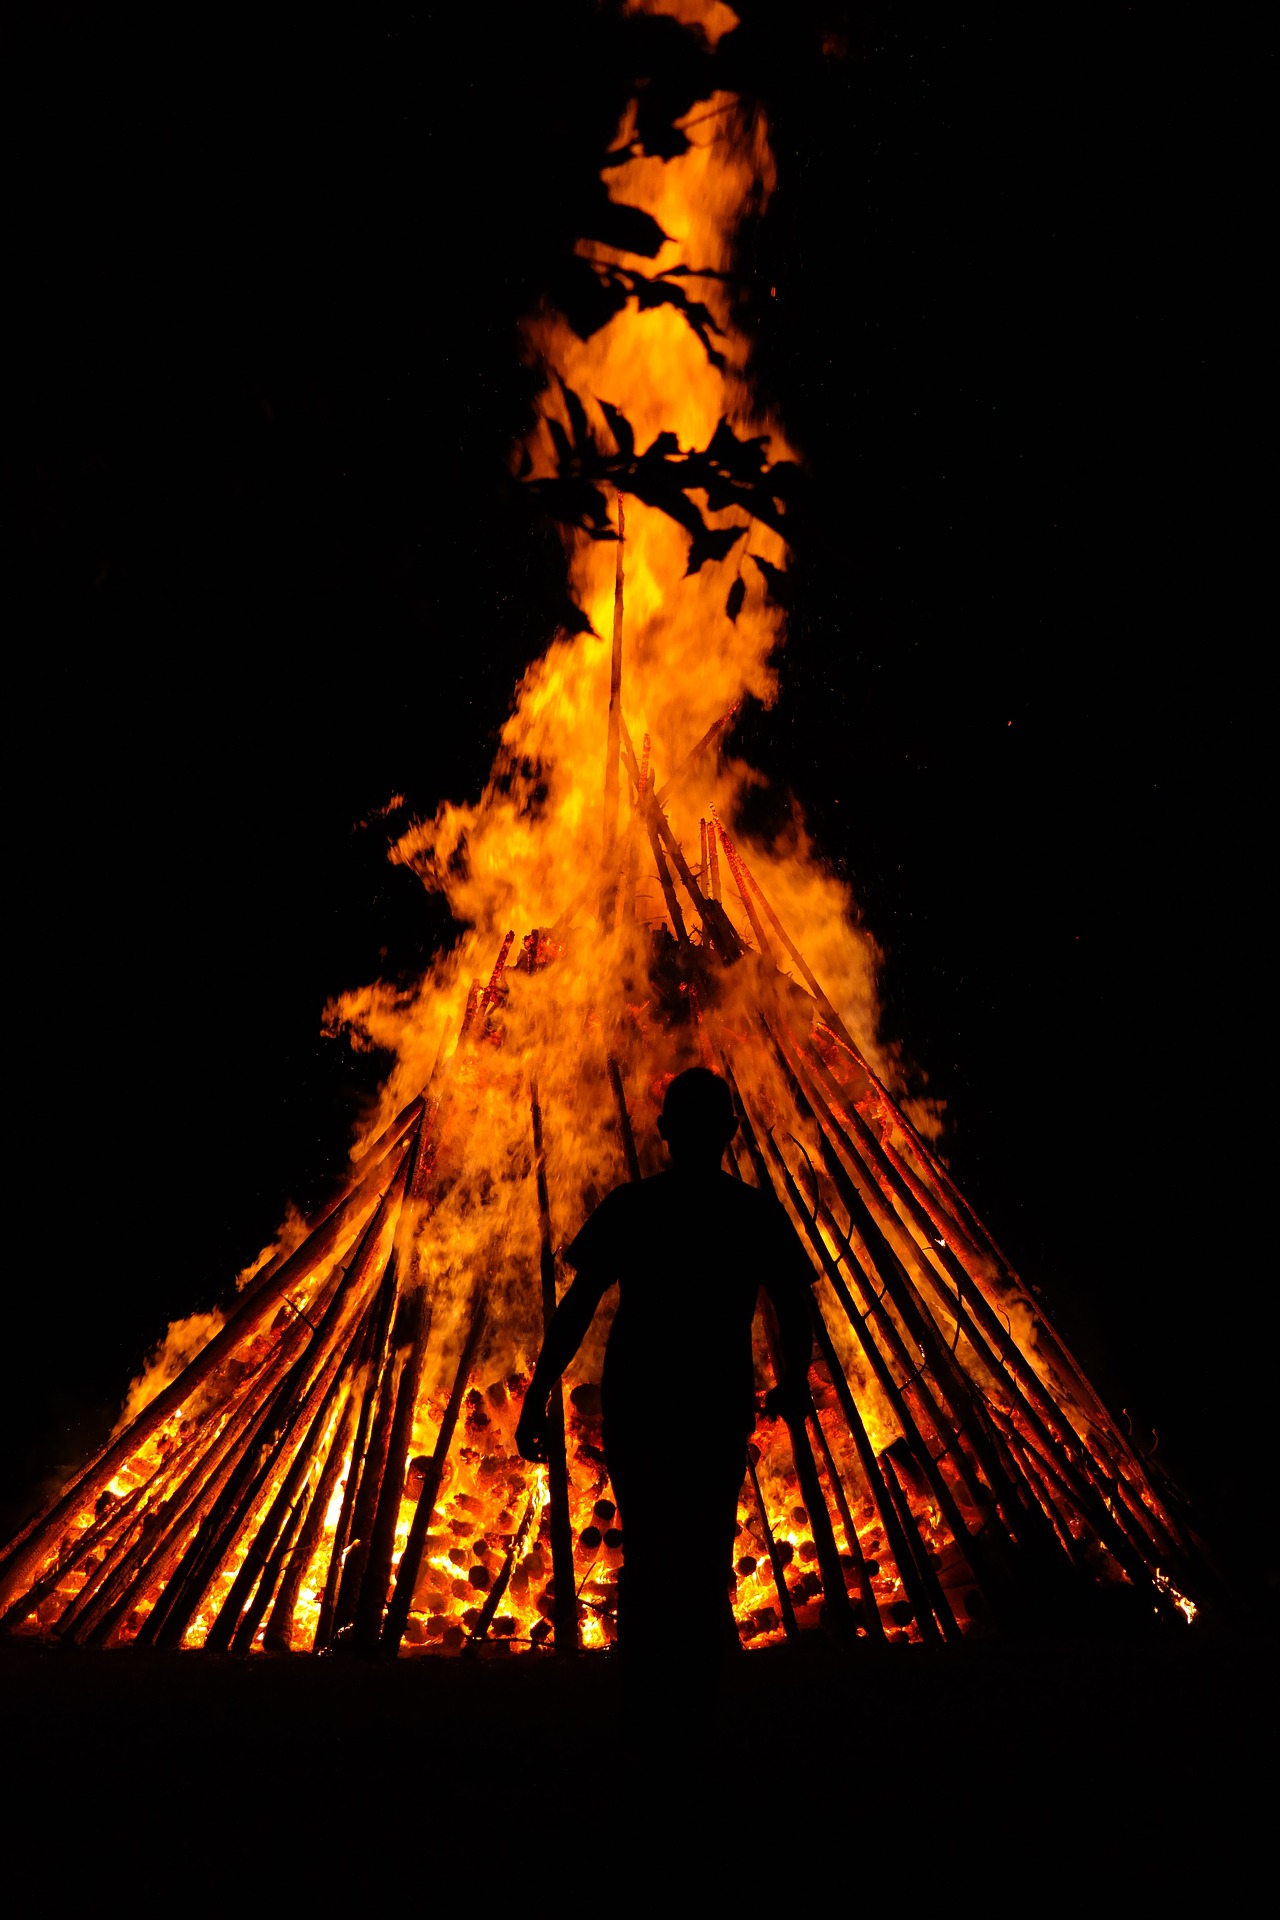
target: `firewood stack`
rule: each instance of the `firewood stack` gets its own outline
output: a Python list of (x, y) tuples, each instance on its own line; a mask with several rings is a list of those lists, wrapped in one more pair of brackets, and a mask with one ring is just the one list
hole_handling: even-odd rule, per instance
[[(77, 1645), (418, 1655), (607, 1647), (615, 1637), (617, 1578), (626, 1550), (604, 1464), (592, 1349), (558, 1405), (561, 1439), (544, 1469), (518, 1459), (513, 1432), (541, 1329), (563, 1282), (556, 1258), (604, 1187), (557, 1163), (558, 1138), (591, 1119), (615, 1183), (661, 1164), (648, 1120), (671, 1073), (702, 1062), (725, 1074), (741, 1124), (725, 1166), (779, 1197), (812, 1266), (816, 1356), (805, 1417), (759, 1423), (740, 1502), (733, 1603), (748, 1648), (819, 1629), (844, 1644), (904, 1639), (937, 1644), (1060, 1618), (1086, 1594), (1111, 1588), (1148, 1613), (1189, 1620), (1207, 1579), (1172, 1492), (1092, 1388), (938, 1158), (889, 1095), (713, 808), (698, 817), (696, 869), (671, 822), (670, 803), (712, 758), (725, 725), (713, 727), (664, 787), (632, 747), (613, 674), (615, 781), (629, 783), (630, 814), (583, 899), (553, 928), (501, 939), (495, 966), (468, 994), (455, 1049), (367, 1151), (299, 1243), (257, 1272), (216, 1334), (9, 1547), (0, 1569), (2, 1630)], [(464, 1257), (455, 1231), (477, 1129), (505, 1129), (505, 1173), (470, 1206)], [(671, 1606), (681, 1607), (681, 1492), (671, 1487)], [(773, 1329), (762, 1311), (755, 1330), (759, 1386), (773, 1383)], [(664, 914), (647, 923), (635, 900), (646, 879)], [(698, 1473), (696, 1419), (691, 1420), (687, 1473)]]

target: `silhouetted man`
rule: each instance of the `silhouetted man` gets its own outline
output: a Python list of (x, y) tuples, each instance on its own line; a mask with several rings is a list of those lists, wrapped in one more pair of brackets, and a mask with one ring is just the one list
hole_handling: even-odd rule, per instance
[(620, 1299), (606, 1349), (601, 1390), (605, 1453), (625, 1537), (619, 1605), (619, 1643), (627, 1656), (671, 1652), (702, 1659), (737, 1644), (729, 1596), (737, 1507), (756, 1410), (751, 1328), (761, 1285), (774, 1303), (781, 1340), (782, 1377), (765, 1401), (768, 1414), (786, 1414), (804, 1406), (811, 1349), (809, 1288), (813, 1276), (778, 1200), (722, 1171), (721, 1161), (738, 1125), (726, 1082), (708, 1070), (695, 1067), (670, 1082), (658, 1126), (671, 1158), (666, 1172), (617, 1188), (602, 1201), (563, 1256), (577, 1271), (549, 1326), (515, 1436), (525, 1459), (546, 1458), (547, 1397), (577, 1351), (605, 1292), (619, 1282)]

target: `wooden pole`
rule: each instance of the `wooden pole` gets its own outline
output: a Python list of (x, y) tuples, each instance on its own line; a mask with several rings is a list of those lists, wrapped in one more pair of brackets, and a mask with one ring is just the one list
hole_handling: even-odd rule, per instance
[[(312, 1562), (322, 1534), (327, 1511), (353, 1439), (357, 1410), (357, 1396), (351, 1383), (326, 1456), (317, 1487), (311, 1497), (301, 1531), (292, 1551), (278, 1592), (274, 1600), (264, 1640), (267, 1652), (286, 1652), (292, 1648), (293, 1620), (302, 1583)], [(376, 1309), (371, 1309), (366, 1319), (356, 1374), (366, 1365), (373, 1334)]]
[[(557, 1380), (550, 1396), (548, 1446), (549, 1525), (555, 1593), (553, 1622), (555, 1651), (562, 1655), (578, 1652), (578, 1628), (576, 1582), (573, 1554), (562, 1381)], [(530, 1082), (530, 1091), (540, 1243), (540, 1284), (544, 1339), (557, 1307), (557, 1292), (542, 1113), (535, 1079)]]
[(639, 1181), (642, 1176), (636, 1147), (623, 1087), (620, 1067), (614, 1057), (608, 1056), (606, 1064), (618, 1118), (619, 1131), (629, 1178), (633, 1183)]
[(468, 1331), (434, 1450), (424, 1475), (407, 1541), (399, 1564), (380, 1644), (383, 1653), (393, 1658), (398, 1652), (412, 1606), (425, 1543), (464, 1396), (486, 1324), (486, 1282), (483, 1278), (476, 1286)]
[[(812, 1303), (813, 1328), (857, 1452), (868, 1489), (884, 1529), (893, 1557), (926, 1639), (940, 1640), (940, 1635), (909, 1544), (900, 1527), (896, 1510), (886, 1487), (877, 1459), (816, 1298)], [(733, 1096), (745, 1144), (754, 1167), (758, 1184), (766, 1193), (774, 1188), (748, 1112), (731, 1069), (726, 1066), (726, 1078)]]
[[(806, 1384), (805, 1399), (808, 1403), (804, 1412), (785, 1418), (795, 1468), (813, 1536), (824, 1593), (824, 1624), (836, 1640), (847, 1646), (856, 1638), (856, 1629), (830, 1517), (807, 1430), (808, 1418), (816, 1417)], [(776, 1322), (771, 1303), (766, 1298), (759, 1303), (776, 1382), (781, 1379), (781, 1359)]]
[(382, 1630), (384, 1609), (389, 1596), (397, 1524), (402, 1503), (405, 1477), (432, 1318), (424, 1284), (419, 1280), (405, 1301), (409, 1350), (401, 1368), (383, 1478), (371, 1531), (370, 1549), (353, 1623), (352, 1637), (356, 1652), (371, 1653), (377, 1650)]
[(335, 1353), (309, 1393), (307, 1407), (318, 1401), (309, 1425), (266, 1515), (258, 1522), (239, 1569), (209, 1629), (205, 1644), (210, 1652), (225, 1651), (231, 1644), (242, 1613), (249, 1601), (291, 1515), (296, 1496), (314, 1465), (317, 1449), (335, 1413), (361, 1345), (363, 1318), (344, 1357)]
[(653, 818), (650, 814), (646, 819), (647, 831), (667, 911), (675, 937), (681, 948), (689, 944), (686, 926), (670, 874), (663, 853), (658, 833)]
[[(639, 835), (631, 831), (628, 835), (627, 872), (625, 897), (628, 922), (634, 923), (636, 918), (636, 893), (638, 874)], [(641, 759), (635, 775), (636, 783), (635, 820), (643, 819), (645, 812), (647, 791), (650, 775), (651, 738), (648, 732), (643, 735)]]
[(657, 791), (655, 801), (658, 807), (663, 807), (678, 785), (697, 762), (703, 752), (718, 740), (731, 725), (741, 708), (742, 700), (737, 700), (705, 732), (668, 779), (664, 786)]
[(396, 1268), (389, 1262), (381, 1285), (373, 1334), (365, 1362), (365, 1375), (356, 1429), (343, 1497), (331, 1550), (313, 1648), (320, 1652), (329, 1645), (333, 1635), (340, 1583), (351, 1532), (356, 1499), (379, 1389), (396, 1296)]
[[(474, 1646), (485, 1639), (508, 1587), (514, 1569), (526, 1550), (530, 1534), (541, 1510), (542, 1502), (542, 1490), (536, 1481), (530, 1490), (519, 1526), (506, 1553), (498, 1575), (487, 1595), (478, 1619), (471, 1630), (470, 1645)], [(557, 1595), (560, 1582), (557, 1576)], [(569, 1562), (572, 1569), (572, 1555)]]
[(342, 1570), (333, 1636), (335, 1646), (347, 1635), (354, 1622), (372, 1547), (372, 1534), (389, 1453), (398, 1371), (395, 1332), (401, 1303), (398, 1297), (377, 1390), (377, 1401), (368, 1444), (362, 1463), (352, 1522), (351, 1536)]
[(278, 1405), (261, 1445), (245, 1458), (197, 1539), (186, 1577), (164, 1596), (164, 1623), (153, 1631), (156, 1646), (176, 1646), (224, 1566), (233, 1557), (276, 1472), (286, 1470), (297, 1446), (299, 1424), (313, 1413), (315, 1393), (324, 1391), (336, 1351), (345, 1345), (381, 1274), (403, 1195), (407, 1169), (407, 1154), (330, 1302), (313, 1339), (281, 1386)]
[(600, 916), (602, 926), (607, 932), (613, 925), (616, 894), (615, 867), (619, 794), (620, 715), (624, 609), (624, 563), (625, 529), (624, 496), (618, 491), (618, 539), (617, 543), (604, 796), (603, 869), (606, 875), (601, 891)]
[(819, 1414), (815, 1407), (812, 1419), (848, 1544), (849, 1555), (853, 1562), (867, 1631), (870, 1637), (883, 1641), (886, 1637), (869, 1574), (841, 1473)]
[(743, 952), (742, 943), (725, 910), (703, 892), (691, 870), (678, 841), (665, 814), (655, 801), (650, 805), (650, 816), (657, 828), (658, 835), (701, 919), (704, 935), (716, 948), (725, 964), (732, 964)]
[(344, 1237), (357, 1231), (364, 1218), (378, 1205), (381, 1186), (393, 1183), (408, 1149), (394, 1148), (270, 1277), (260, 1276), (249, 1286), (223, 1327), (186, 1367), (91, 1464), (82, 1471), (10, 1556), (0, 1577), (0, 1610), (5, 1609), (38, 1571), (58, 1533), (81, 1510), (92, 1504), (127, 1460), (235, 1352), (265, 1326), (286, 1292), (305, 1284), (324, 1263), (340, 1251)]
[(724, 848), (740, 899), (745, 911), (761, 957), (773, 966), (777, 967), (777, 958), (753, 904), (751, 892), (740, 867), (737, 851), (719, 821), (717, 813), (713, 808), (711, 825), (713, 840), (718, 838)]
[(757, 1511), (760, 1520), (786, 1638), (793, 1641), (800, 1636), (792, 1599), (786, 1584), (785, 1569), (769, 1519), (759, 1482), (755, 1461), (749, 1445), (747, 1458), (748, 1472)]

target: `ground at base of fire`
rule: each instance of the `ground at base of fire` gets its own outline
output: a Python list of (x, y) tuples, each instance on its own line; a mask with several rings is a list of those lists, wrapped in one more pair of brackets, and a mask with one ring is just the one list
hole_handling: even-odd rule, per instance
[(914, 1647), (843, 1654), (823, 1642), (764, 1650), (732, 1662), (718, 1704), (688, 1715), (657, 1686), (636, 1727), (613, 1655), (421, 1659), (371, 1666), (335, 1659), (65, 1652), (28, 1643), (0, 1654), (7, 1752), (5, 1879), (11, 1894), (69, 1914), (147, 1889), (144, 1906), (211, 1912), (225, 1905), (345, 1910), (352, 1899), (463, 1897), (467, 1914), (688, 1896), (734, 1911), (781, 1892), (803, 1907), (840, 1889), (841, 1906), (923, 1911), (977, 1898), (1111, 1905), (1163, 1891), (1184, 1905), (1203, 1891), (1228, 1900), (1267, 1867), (1279, 1641), (1274, 1634), (1196, 1631), (1140, 1638), (992, 1641), (936, 1652)]

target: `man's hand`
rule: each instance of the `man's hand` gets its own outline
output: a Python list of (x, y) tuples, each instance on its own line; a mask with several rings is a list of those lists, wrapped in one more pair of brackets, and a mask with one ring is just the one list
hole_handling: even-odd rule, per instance
[(812, 1406), (807, 1375), (802, 1373), (789, 1373), (766, 1394), (764, 1408), (765, 1417), (804, 1421)]
[(545, 1406), (538, 1408), (527, 1396), (516, 1428), (515, 1437), (517, 1448), (522, 1458), (533, 1463), (545, 1463), (548, 1458), (549, 1439), (547, 1410)]

